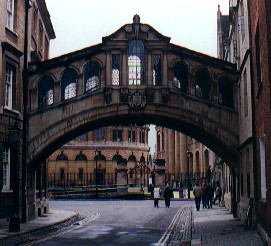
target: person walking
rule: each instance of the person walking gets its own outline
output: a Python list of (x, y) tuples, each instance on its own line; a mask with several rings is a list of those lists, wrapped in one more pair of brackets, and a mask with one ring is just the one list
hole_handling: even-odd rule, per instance
[(221, 189), (220, 185), (218, 185), (215, 191), (215, 198), (213, 203), (215, 204), (215, 203), (218, 198), (218, 204), (220, 207), (222, 193), (222, 189)]
[(197, 211), (199, 211), (200, 207), (201, 197), (201, 188), (197, 182), (196, 185), (193, 189), (193, 193), (195, 197), (195, 202)]
[(214, 196), (214, 188), (209, 184), (208, 184), (205, 190), (206, 202), (206, 204), (208, 208), (212, 208), (212, 200)]
[(164, 191), (165, 205), (167, 207), (171, 206), (170, 205), (170, 198), (171, 198), (173, 194), (171, 189), (170, 189), (169, 185), (167, 185), (165, 190)]
[(206, 183), (203, 183), (201, 187), (201, 192), (202, 206), (204, 208), (206, 208), (206, 201), (205, 190), (207, 186)]
[(158, 203), (159, 205), (159, 200), (161, 196), (161, 189), (157, 186), (156, 185), (153, 191), (154, 205), (154, 207), (159, 207)]

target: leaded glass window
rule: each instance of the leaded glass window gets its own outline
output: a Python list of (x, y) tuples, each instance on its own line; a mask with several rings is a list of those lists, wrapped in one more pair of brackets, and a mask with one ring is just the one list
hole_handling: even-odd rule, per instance
[(187, 67), (179, 63), (178, 63), (173, 66), (174, 79), (173, 77), (174, 83), (174, 87), (175, 89), (180, 91), (187, 92), (188, 78), (188, 72)]
[(5, 106), (8, 108), (12, 109), (12, 97), (13, 79), (15, 74), (14, 70), (11, 66), (7, 65), (6, 68), (6, 77), (5, 94)]
[(128, 133), (128, 142), (136, 142), (136, 132), (133, 130), (129, 130)]
[(99, 87), (100, 82), (99, 80), (100, 68), (98, 64), (94, 62), (92, 63), (86, 67), (84, 74), (85, 88), (85, 92), (89, 92), (97, 90)]
[(199, 71), (196, 75), (196, 88), (195, 86), (196, 92), (196, 96), (201, 98), (205, 100), (210, 100), (211, 85), (211, 81), (210, 77), (208, 73), (204, 71)]
[(62, 100), (65, 100), (73, 98), (76, 96), (76, 79), (77, 75), (74, 69), (67, 69), (64, 73), (61, 80), (62, 98)]
[(144, 56), (145, 56), (144, 45), (142, 41), (140, 40), (132, 40), (129, 45), (128, 56), (128, 61), (129, 81), (129, 85), (140, 85), (144, 83), (144, 65), (145, 61)]
[(38, 101), (39, 108), (42, 108), (53, 104), (54, 100), (54, 82), (52, 78), (48, 76), (47, 76), (43, 78), (42, 78), (39, 83), (38, 87), (39, 103)]
[(162, 84), (161, 81), (161, 56), (159, 55), (154, 55), (153, 58), (153, 85), (160, 86)]
[(10, 148), (4, 147), (3, 152), (3, 188), (8, 189), (10, 188)]
[(112, 133), (113, 136), (112, 141), (122, 141), (122, 130), (113, 130)]
[(119, 86), (120, 82), (120, 55), (116, 54), (113, 54), (112, 57), (112, 85), (115, 86)]
[(13, 30), (14, 16), (14, 0), (7, 0), (7, 28), (10, 28), (8, 29)]
[(94, 141), (105, 141), (106, 135), (105, 137), (106, 132), (105, 134), (105, 128), (101, 128), (99, 129), (95, 129), (94, 132)]

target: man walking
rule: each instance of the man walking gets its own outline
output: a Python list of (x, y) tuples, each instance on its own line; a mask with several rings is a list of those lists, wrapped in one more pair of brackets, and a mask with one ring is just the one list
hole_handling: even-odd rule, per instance
[(169, 185), (167, 185), (165, 190), (164, 191), (165, 205), (167, 207), (171, 206), (170, 205), (170, 198), (171, 198), (173, 194), (172, 195), (172, 191), (169, 187)]
[(201, 197), (201, 188), (197, 182), (196, 185), (193, 189), (193, 193), (195, 197), (195, 202), (197, 211), (199, 211), (200, 207)]
[(160, 207), (158, 205), (160, 197), (161, 197), (161, 189), (159, 187), (155, 186), (153, 193), (154, 203), (154, 207)]

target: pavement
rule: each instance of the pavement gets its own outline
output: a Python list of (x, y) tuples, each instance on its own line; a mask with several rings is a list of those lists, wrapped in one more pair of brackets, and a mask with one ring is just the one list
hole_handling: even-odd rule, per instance
[[(246, 231), (242, 222), (238, 219), (234, 219), (232, 215), (225, 207), (221, 207), (214, 205), (212, 209), (200, 209), (200, 211), (196, 211), (195, 207), (185, 206), (179, 213), (175, 224), (170, 233), (171, 235), (168, 239), (168, 241), (158, 245), (160, 246), (165, 245), (171, 246), (184, 245), (196, 245), (221, 246), (226, 245), (235, 246), (259, 246), (264, 245), (256, 231), (252, 229)], [(0, 227), (0, 245), (15, 245), (10, 243), (14, 237), (14, 239), (42, 229), (49, 228), (58, 224), (64, 223), (66, 221), (74, 218), (79, 215), (73, 211), (50, 210), (50, 212), (26, 223), (21, 224), (21, 231), (16, 233), (8, 232), (8, 226)]]

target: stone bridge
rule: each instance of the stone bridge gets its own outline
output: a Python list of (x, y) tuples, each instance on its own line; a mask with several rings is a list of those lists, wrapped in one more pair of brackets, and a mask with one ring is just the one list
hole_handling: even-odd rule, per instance
[(179, 131), (196, 139), (211, 149), (223, 159), (228, 162), (235, 161), (238, 157), (239, 128), (237, 106), (237, 72), (233, 64), (172, 44), (169, 37), (164, 36), (149, 25), (141, 23), (139, 16), (135, 16), (133, 23), (124, 25), (114, 33), (102, 39), (102, 43), (40, 63), (32, 64), (29, 80), (29, 97), (28, 163), (37, 164), (43, 160), (68, 141), (79, 135), (96, 128), (117, 124), (135, 124), (139, 125), (148, 124), (155, 124)]

